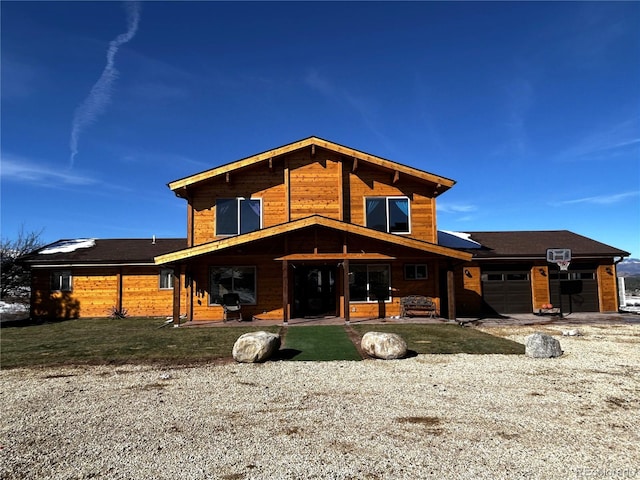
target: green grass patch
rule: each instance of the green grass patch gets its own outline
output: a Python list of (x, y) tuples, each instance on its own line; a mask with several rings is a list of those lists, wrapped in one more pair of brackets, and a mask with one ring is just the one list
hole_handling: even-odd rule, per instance
[(349, 338), (344, 326), (328, 326), (308, 326), (288, 327), (285, 338), (284, 351), (289, 359), (299, 361), (322, 361), (345, 360), (361, 360), (361, 357), (354, 345)]
[(233, 346), (239, 336), (249, 331), (264, 330), (277, 333), (280, 327), (256, 327), (174, 328), (170, 325), (163, 328), (164, 319), (127, 318), (123, 319), (82, 319), (32, 325), (4, 327), (0, 333), (0, 367), (5, 368), (83, 364), (163, 363), (172, 364), (185, 364), (200, 363), (222, 358), (230, 358)]
[(399, 334), (407, 343), (408, 349), (420, 354), (453, 354), (457, 353), (478, 354), (524, 354), (525, 346), (507, 339), (491, 335), (472, 328), (465, 328), (455, 325), (423, 324), (403, 324), (401, 325), (353, 325), (352, 328), (361, 336), (370, 331), (390, 332)]

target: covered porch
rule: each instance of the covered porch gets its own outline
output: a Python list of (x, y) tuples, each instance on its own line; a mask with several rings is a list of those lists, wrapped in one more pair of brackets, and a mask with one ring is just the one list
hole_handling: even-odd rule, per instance
[(454, 267), (471, 259), (469, 254), (410, 238), (386, 233), (318, 216), (314, 216), (275, 227), (219, 240), (158, 257), (156, 263), (172, 267), (175, 273), (173, 314), (174, 324), (181, 324), (181, 314), (187, 322), (223, 321), (222, 309), (218, 300), (224, 292), (239, 292), (242, 299), (243, 318), (258, 321), (289, 323), (311, 321), (349, 322), (387, 319), (398, 320), (400, 316), (400, 298), (409, 295), (431, 296), (447, 319), (456, 319)]

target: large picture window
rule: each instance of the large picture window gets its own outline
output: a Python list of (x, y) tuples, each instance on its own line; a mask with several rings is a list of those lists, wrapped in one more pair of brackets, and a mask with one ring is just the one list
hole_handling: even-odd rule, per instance
[(68, 292), (72, 291), (72, 276), (70, 271), (54, 271), (51, 276), (51, 291), (63, 291)]
[(391, 233), (410, 233), (410, 228), (409, 199), (406, 197), (370, 197), (365, 199), (366, 217), (366, 226), (376, 230)]
[(210, 268), (210, 304), (221, 304), (224, 294), (231, 293), (235, 293), (239, 295), (241, 304), (256, 305), (256, 268), (253, 266), (215, 266)]
[(349, 286), (350, 300), (354, 301), (373, 302), (382, 300), (387, 302), (391, 298), (390, 293), (391, 289), (390, 280), (390, 269), (388, 265), (356, 265), (350, 265), (349, 280)]
[(229, 236), (247, 233), (260, 229), (262, 214), (261, 199), (231, 198), (233, 199), (218, 199), (216, 202), (216, 235), (229, 235)]

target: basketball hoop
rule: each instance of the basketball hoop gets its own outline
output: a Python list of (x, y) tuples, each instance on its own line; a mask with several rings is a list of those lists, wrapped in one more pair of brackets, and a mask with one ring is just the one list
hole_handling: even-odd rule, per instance
[[(570, 248), (548, 248), (546, 252), (547, 263), (554, 263), (558, 265), (559, 271), (567, 271), (571, 260), (572, 260), (572, 253)], [(559, 315), (561, 319), (563, 317), (562, 308), (562, 276), (558, 274), (558, 299)]]

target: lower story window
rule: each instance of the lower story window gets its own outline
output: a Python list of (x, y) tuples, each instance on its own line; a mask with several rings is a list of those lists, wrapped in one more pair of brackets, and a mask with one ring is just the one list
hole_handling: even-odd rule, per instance
[(70, 271), (56, 271), (52, 273), (51, 280), (51, 291), (64, 291), (68, 292), (72, 291), (72, 276)]
[(390, 270), (389, 265), (351, 265), (349, 275), (349, 289), (351, 301), (363, 301), (372, 302), (381, 300), (386, 301), (390, 300), (390, 293), (391, 289), (390, 280)]
[(235, 293), (239, 295), (241, 304), (256, 305), (256, 267), (252, 266), (215, 266), (210, 268), (210, 304), (214, 305), (218, 305), (222, 303), (223, 295), (229, 293)]
[(428, 277), (427, 268), (427, 264), (405, 264), (404, 269), (405, 280), (426, 280)]
[(162, 289), (173, 289), (173, 269), (162, 269), (160, 273), (159, 288)]

